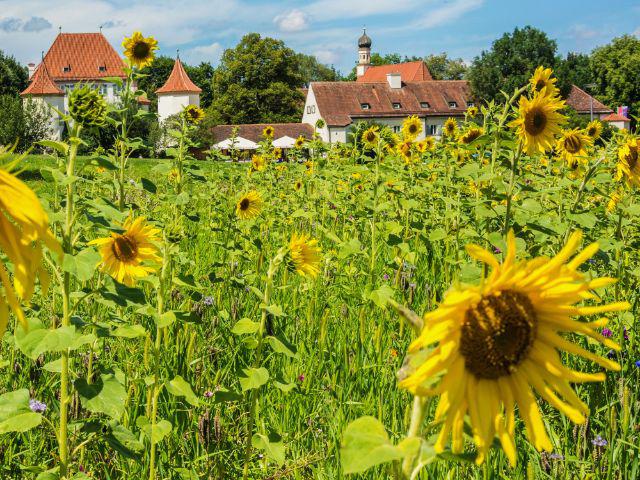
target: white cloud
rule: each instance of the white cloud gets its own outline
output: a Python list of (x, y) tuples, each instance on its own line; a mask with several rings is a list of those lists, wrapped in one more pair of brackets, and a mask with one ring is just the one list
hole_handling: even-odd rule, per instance
[(415, 0), (319, 0), (304, 8), (304, 11), (311, 16), (314, 20), (327, 21), (338, 19), (365, 18), (370, 16), (399, 13), (424, 8), (425, 1)]
[(581, 24), (570, 26), (569, 31), (569, 36), (577, 40), (581, 41), (591, 39), (596, 37), (600, 35), (601, 31), (590, 28), (585, 25)]
[(305, 30), (309, 27), (308, 17), (305, 13), (297, 9), (295, 9), (285, 13), (278, 15), (274, 18), (274, 22), (282, 32), (296, 32)]
[(422, 28), (427, 29), (436, 27), (450, 23), (456, 20), (465, 14), (482, 6), (485, 0), (454, 0), (438, 7), (434, 5), (434, 8), (429, 8), (427, 14), (413, 23), (411, 27), (418, 28)]
[(209, 45), (197, 46), (186, 51), (184, 57), (191, 63), (209, 62), (216, 65), (219, 61), (224, 50), (224, 47), (219, 42), (215, 42)]
[(319, 62), (330, 65), (337, 63), (340, 57), (338, 53), (332, 50), (322, 49), (324, 50), (316, 50), (313, 54)]

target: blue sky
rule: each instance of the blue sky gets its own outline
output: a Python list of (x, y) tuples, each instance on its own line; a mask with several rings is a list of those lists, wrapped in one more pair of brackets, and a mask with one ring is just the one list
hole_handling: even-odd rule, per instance
[(0, 0), (0, 49), (13, 55), (22, 62), (38, 61), (41, 51), (47, 49), (61, 26), (65, 32), (97, 31), (100, 25), (111, 42), (118, 48), (122, 38), (136, 29), (159, 40), (162, 53), (173, 55), (180, 48), (182, 58), (191, 63), (206, 61), (217, 63), (223, 50), (236, 44), (243, 34), (252, 31), (282, 39), (295, 50), (317, 56), (320, 61), (334, 65), (343, 72), (349, 72), (356, 58), (356, 41), (364, 24), (373, 40), (373, 51), (413, 55), (446, 52), (451, 56), (470, 61), (504, 32), (529, 24), (545, 31), (556, 40), (560, 51), (586, 52), (624, 33), (640, 35), (640, 2), (625, 0), (541, 0), (528, 2), (500, 0), (316, 0), (312, 2), (248, 0), (55, 0)]

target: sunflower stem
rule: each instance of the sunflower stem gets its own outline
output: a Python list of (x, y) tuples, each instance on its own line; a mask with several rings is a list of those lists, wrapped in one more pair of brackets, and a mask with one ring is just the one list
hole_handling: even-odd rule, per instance
[[(426, 399), (416, 395), (414, 398), (410, 424), (407, 433), (406, 438), (416, 438), (420, 436), (422, 425), (426, 411), (425, 407), (426, 403)], [(410, 479), (414, 466), (419, 450), (417, 452), (404, 458), (402, 465), (402, 474), (405, 479)]]

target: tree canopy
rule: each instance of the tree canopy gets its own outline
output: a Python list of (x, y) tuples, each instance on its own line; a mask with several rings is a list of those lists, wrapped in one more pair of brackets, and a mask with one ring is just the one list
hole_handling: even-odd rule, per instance
[(27, 87), (28, 81), (28, 73), (27, 68), (23, 66), (12, 56), (6, 55), (0, 49), (0, 95), (17, 95)]
[(225, 124), (276, 122), (299, 122), (304, 100), (301, 88), (306, 84), (299, 60), (299, 55), (279, 40), (252, 33), (243, 37), (236, 47), (225, 50), (213, 77), (214, 99), (209, 111), (212, 122)]
[(626, 35), (615, 39), (607, 45), (597, 48), (592, 52), (591, 61), (591, 67), (596, 85), (597, 97), (607, 105), (612, 106), (627, 105), (630, 109), (630, 114), (640, 117), (640, 83), (639, 79), (640, 65), (640, 39), (630, 35)]
[(460, 80), (464, 79), (468, 68), (462, 58), (452, 59), (454, 58), (449, 58), (447, 54), (444, 52), (440, 54), (430, 54), (423, 58), (434, 80)]

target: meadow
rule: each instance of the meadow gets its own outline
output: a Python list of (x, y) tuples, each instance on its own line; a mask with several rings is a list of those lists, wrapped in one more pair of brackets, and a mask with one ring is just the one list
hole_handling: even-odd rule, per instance
[[(42, 142), (52, 153), (48, 157), (2, 154), (0, 211), (6, 228), (0, 234), (3, 267), (0, 318), (7, 327), (1, 349), (0, 442), (1, 478), (73, 479), (321, 479), (532, 478), (635, 479), (639, 476), (640, 398), (640, 350), (636, 317), (638, 306), (638, 138), (622, 130), (603, 140), (598, 122), (585, 129), (561, 129), (562, 102), (554, 95), (552, 74), (543, 72), (501, 104), (469, 109), (464, 122), (448, 121), (442, 138), (419, 140), (415, 119), (406, 119), (401, 136), (375, 126), (361, 126), (350, 145), (325, 144), (317, 138), (302, 139), (286, 154), (272, 147), (269, 130), (250, 164), (198, 161), (189, 155), (192, 134), (202, 112), (189, 107), (177, 118), (168, 160), (130, 158), (136, 142), (126, 137), (126, 108), (114, 113), (122, 133), (108, 153), (78, 159), (83, 130), (103, 123), (106, 111), (87, 89), (70, 98), (69, 140)], [(32, 189), (42, 207), (21, 203)], [(459, 357), (445, 357), (452, 347)]]

